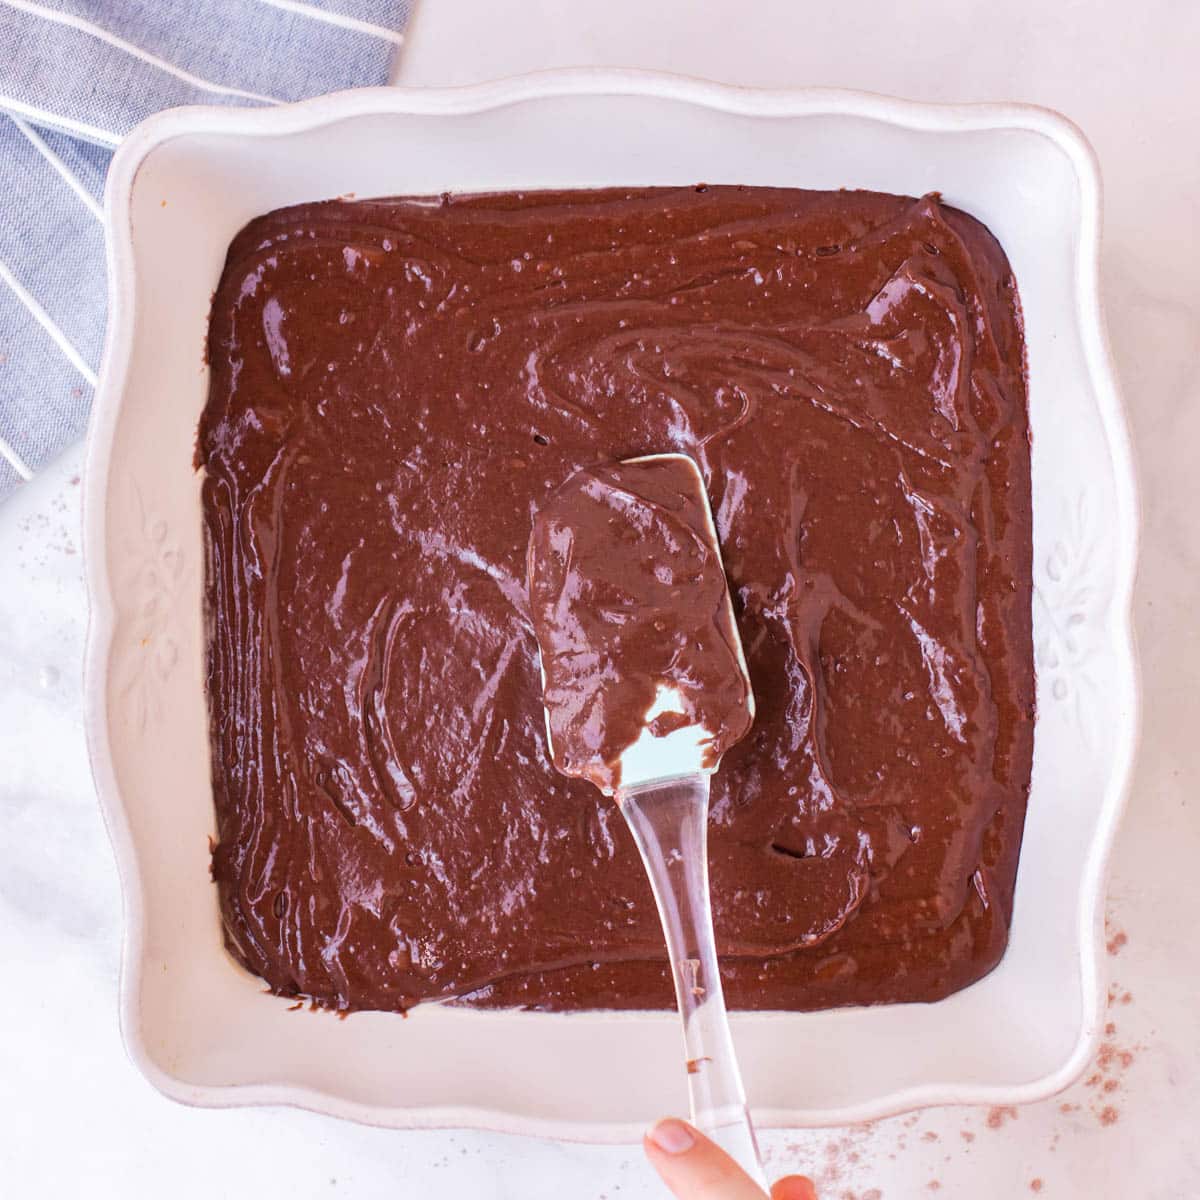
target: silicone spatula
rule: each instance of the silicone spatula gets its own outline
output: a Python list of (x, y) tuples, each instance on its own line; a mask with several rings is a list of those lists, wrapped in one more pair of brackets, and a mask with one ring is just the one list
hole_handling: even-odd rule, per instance
[[(733, 1044), (720, 979), (710, 905), (706, 842), (710, 779), (725, 748), (746, 732), (754, 716), (753, 695), (722, 566), (718, 539), (701, 473), (690, 457), (666, 453), (582, 471), (564, 484), (536, 516), (529, 555), (531, 611), (541, 654), (544, 705), (551, 756), (560, 771), (589, 779), (615, 799), (641, 853), (665, 935), (683, 1031), (692, 1121), (767, 1189)], [(609, 735), (615, 727), (625, 735), (614, 743)]]

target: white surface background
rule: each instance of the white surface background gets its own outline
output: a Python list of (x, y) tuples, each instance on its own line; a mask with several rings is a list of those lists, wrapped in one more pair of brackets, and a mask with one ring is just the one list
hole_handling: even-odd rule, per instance
[[(1032, 101), (1056, 107), (1080, 123), (1099, 153), (1106, 184), (1104, 285), (1110, 331), (1131, 417), (1144, 499), (1143, 552), (1136, 610), (1145, 688), (1144, 736), (1128, 815), (1115, 854), (1110, 892), (1113, 1028), (1095, 1068), (1064, 1096), (1019, 1111), (935, 1110), (862, 1128), (765, 1135), (772, 1170), (809, 1170), (821, 1183), (822, 1200), (1011, 1200), (1016, 1197), (1182, 1200), (1200, 1195), (1200, 1035), (1195, 921), (1200, 902), (1200, 813), (1197, 809), (1200, 528), (1194, 514), (1200, 491), (1194, 460), (1200, 441), (1200, 139), (1200, 6), (1188, 0), (861, 1), (818, 5), (797, 0), (529, 0), (504, 6), (480, 0), (421, 0), (396, 81), (411, 84), (458, 83), (558, 65), (648, 66), (760, 86), (841, 85), (923, 99)], [(634, 1149), (581, 1147), (462, 1132), (402, 1133), (372, 1130), (288, 1110), (195, 1111), (165, 1101), (129, 1066), (115, 1020), (121, 905), (115, 871), (91, 786), (82, 731), (80, 666), (86, 614), (79, 553), (78, 449), (0, 508), (0, 1196), (172, 1198), (286, 1196), (621, 1200), (662, 1195)]]

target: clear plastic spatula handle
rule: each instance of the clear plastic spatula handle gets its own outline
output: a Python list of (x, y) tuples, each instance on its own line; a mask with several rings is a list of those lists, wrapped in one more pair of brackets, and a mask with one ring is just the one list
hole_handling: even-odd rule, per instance
[(727, 1151), (764, 1190), (768, 1190), (731, 1036), (718, 967), (709, 896), (707, 853), (709, 775), (697, 773), (618, 790), (617, 800), (638, 847), (654, 893), (669, 953), (684, 1035), (692, 1124)]

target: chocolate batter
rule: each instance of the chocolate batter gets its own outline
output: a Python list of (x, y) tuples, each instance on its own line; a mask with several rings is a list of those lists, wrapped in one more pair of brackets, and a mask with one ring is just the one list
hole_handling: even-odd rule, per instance
[(670, 1006), (672, 995), (657, 916), (636, 852), (611, 801), (550, 765), (524, 577), (532, 519), (553, 490), (579, 468), (672, 449), (691, 455), (704, 471), (757, 704), (755, 724), (714, 776), (710, 845), (715, 920), (732, 1005), (795, 1008), (940, 997), (984, 975), (1003, 954), (1029, 779), (1033, 729), (1029, 460), (1020, 309), (1003, 251), (979, 222), (928, 197), (704, 186), (312, 204), (260, 217), (235, 239), (214, 302), (210, 334), (211, 392), (198, 435), (207, 544), (208, 682), (218, 834), (212, 863), (230, 950), (274, 990), (344, 1009), (402, 1009), (428, 997), (549, 1008)]
[[(532, 624), (539, 644), (550, 745), (554, 763), (564, 774), (588, 779), (609, 795), (621, 788), (621, 757), (645, 734), (662, 738), (690, 727), (703, 729), (701, 764), (710, 769), (751, 727), (754, 707), (702, 479), (692, 460), (674, 454), (599, 466), (577, 472), (550, 497), (535, 516), (527, 557)], [(652, 718), (663, 688), (671, 689), (672, 703)]]

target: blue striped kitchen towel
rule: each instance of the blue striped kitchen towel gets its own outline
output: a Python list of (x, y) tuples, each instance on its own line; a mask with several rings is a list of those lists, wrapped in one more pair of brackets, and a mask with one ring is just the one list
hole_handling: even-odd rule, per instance
[(0, 268), (0, 499), (83, 433), (90, 406), (105, 324), (105, 266), (100, 200), (112, 149), (135, 124), (157, 110), (185, 103), (269, 105), (354, 86), (386, 84), (412, 0), (0, 0)]

